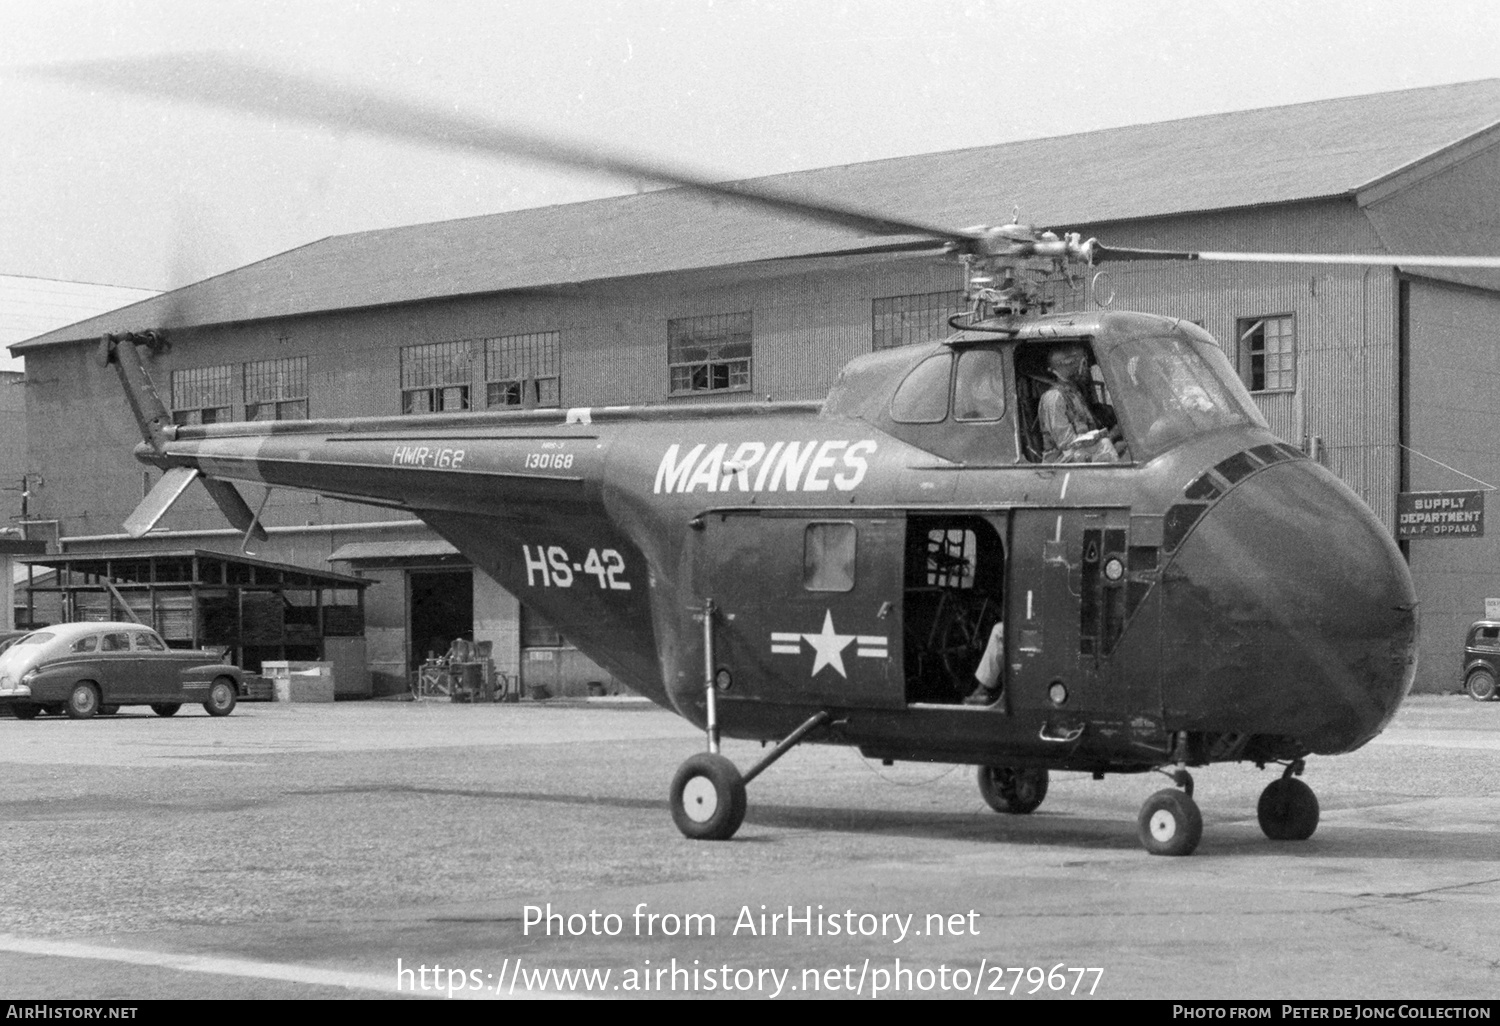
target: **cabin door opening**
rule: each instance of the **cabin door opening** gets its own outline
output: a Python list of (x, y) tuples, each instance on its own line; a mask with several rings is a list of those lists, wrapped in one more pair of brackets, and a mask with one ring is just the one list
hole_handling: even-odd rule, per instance
[(1006, 553), (1003, 540), (1008, 515), (945, 514), (907, 516), (903, 610), (904, 662), (907, 703), (958, 705), (977, 687), (975, 674), (994, 625), (1003, 619)]
[(473, 571), (469, 569), (433, 571), (410, 571), (408, 579), (408, 601), (410, 632), (410, 668), (417, 669), (428, 657), (440, 657), (446, 654), (455, 639), (473, 640), (474, 623), (473, 592)]

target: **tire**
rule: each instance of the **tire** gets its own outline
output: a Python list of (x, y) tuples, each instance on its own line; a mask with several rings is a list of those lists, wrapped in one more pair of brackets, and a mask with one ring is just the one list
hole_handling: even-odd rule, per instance
[(119, 712), (120, 706), (115, 704), (111, 704), (109, 705), (101, 705), (99, 711), (100, 715), (110, 716), (115, 715)]
[(204, 708), (211, 716), (220, 717), (229, 715), (236, 706), (237, 700), (235, 685), (230, 679), (221, 677), (214, 680), (209, 691), (209, 697), (203, 704)]
[(1043, 803), (1048, 790), (1049, 776), (1047, 769), (980, 766), (977, 775), (980, 794), (994, 811), (1011, 814), (1030, 814)]
[(1319, 821), (1319, 805), (1313, 790), (1302, 781), (1292, 777), (1284, 777), (1273, 781), (1261, 794), (1257, 808), (1257, 817), (1264, 834), (1272, 840), (1305, 840), (1313, 836)]
[(1497, 683), (1495, 675), (1487, 669), (1477, 669), (1468, 675), (1465, 682), (1465, 690), (1473, 700), (1483, 702), (1493, 700), (1497, 693)]
[(99, 712), (101, 704), (100, 695), (97, 685), (88, 681), (79, 681), (74, 687), (66, 703), (65, 710), (68, 717), (77, 720), (92, 718)]
[(17, 702), (12, 707), (13, 715), (18, 720), (32, 720), (36, 718), (42, 710), (41, 706), (33, 703)]
[(1201, 840), (1203, 825), (1200, 811), (1194, 799), (1183, 791), (1173, 788), (1155, 792), (1143, 805), (1138, 818), (1138, 835), (1143, 846), (1151, 855), (1186, 856), (1193, 853)]
[(151, 705), (151, 709), (160, 717), (170, 717), (176, 714), (181, 707), (179, 703), (158, 703)]
[(725, 840), (733, 836), (743, 821), (747, 803), (745, 785), (739, 772), (732, 762), (721, 755), (701, 753), (687, 759), (678, 769), (671, 784), (670, 803), (673, 819), (685, 837), (700, 840)]

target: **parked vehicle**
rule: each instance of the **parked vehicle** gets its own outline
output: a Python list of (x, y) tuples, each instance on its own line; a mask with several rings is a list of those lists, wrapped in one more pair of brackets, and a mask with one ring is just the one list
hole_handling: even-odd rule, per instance
[(25, 634), (0, 655), (0, 704), (9, 705), (18, 719), (31, 719), (43, 711), (79, 719), (110, 713), (125, 705), (149, 705), (160, 716), (173, 716), (185, 703), (201, 704), (211, 716), (228, 716), (244, 692), (244, 672), (210, 651), (170, 649), (155, 630), (133, 622), (82, 622), (55, 625)]
[(16, 641), (27, 634), (32, 632), (26, 631), (0, 631), (0, 654), (2, 654)]
[(1482, 620), (1472, 624), (1467, 632), (1463, 662), (1463, 682), (1465, 691), (1476, 701), (1487, 701), (1495, 699), (1500, 692), (1500, 640), (1500, 621)]

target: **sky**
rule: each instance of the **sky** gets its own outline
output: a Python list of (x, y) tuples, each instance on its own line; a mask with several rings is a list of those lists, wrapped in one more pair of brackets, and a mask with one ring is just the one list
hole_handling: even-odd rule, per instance
[(1235, 110), (1500, 76), (1500, 5), (1490, 0), (1324, 0), (1082, 0), (1053, 4), (1004, 0), (442, 0), (0, 0), (0, 273), (153, 289), (174, 288), (329, 235), (574, 201), (631, 191), (634, 183), (433, 149), (352, 133), (73, 86), (18, 73), (27, 66), (96, 58), (217, 50), (392, 96), (413, 98), (585, 144), (654, 156), (729, 179)]

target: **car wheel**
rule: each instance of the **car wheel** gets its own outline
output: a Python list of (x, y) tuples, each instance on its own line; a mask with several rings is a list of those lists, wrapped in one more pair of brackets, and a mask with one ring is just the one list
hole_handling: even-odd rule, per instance
[(229, 715), (235, 707), (237, 700), (235, 687), (232, 681), (226, 678), (217, 678), (211, 686), (208, 698), (204, 703), (204, 708), (210, 715), (220, 717)]
[(998, 766), (981, 766), (978, 770), (978, 783), (981, 796), (992, 809), (998, 812), (1014, 814), (1029, 814), (1041, 805), (1047, 795), (1049, 776), (1047, 769), (1021, 768)]
[(99, 711), (100, 715), (104, 715), (108, 716), (117, 714), (119, 712), (120, 706), (116, 704), (111, 704), (107, 705), (101, 705)]
[(31, 720), (36, 718), (41, 711), (41, 706), (31, 703), (15, 703), (12, 708), (14, 717), (19, 720)]
[(741, 775), (730, 760), (718, 754), (700, 753), (689, 758), (679, 768), (670, 787), (670, 806), (674, 821), (684, 835), (690, 839), (723, 840), (731, 838), (743, 821), (747, 802), (745, 786)]
[(96, 715), (100, 708), (100, 695), (97, 685), (88, 681), (79, 681), (70, 694), (66, 704), (66, 712), (69, 717), (75, 719), (87, 719)]
[(159, 716), (164, 717), (170, 717), (176, 714), (179, 710), (181, 706), (177, 703), (157, 703), (151, 705), (151, 709)]
[(1496, 698), (1497, 684), (1495, 675), (1487, 669), (1477, 669), (1468, 676), (1465, 683), (1465, 688), (1470, 697), (1476, 701), (1488, 701)]

